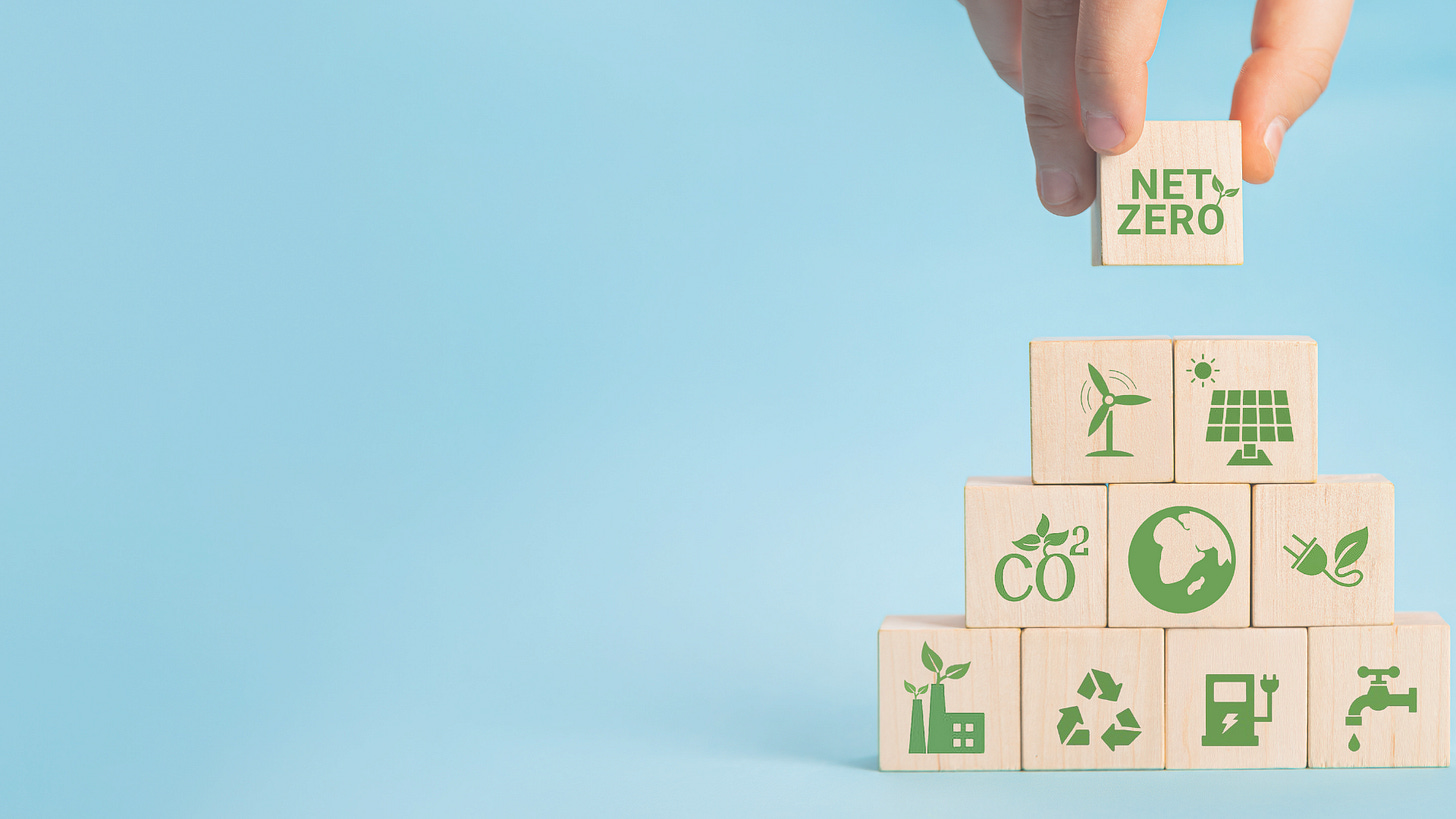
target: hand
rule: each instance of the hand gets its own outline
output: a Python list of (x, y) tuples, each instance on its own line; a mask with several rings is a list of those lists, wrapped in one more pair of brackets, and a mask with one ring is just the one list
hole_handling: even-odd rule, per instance
[[(1144, 124), (1148, 62), (1156, 43), (1166, 0), (971, 0), (959, 0), (967, 11), (979, 42), (999, 76), (1024, 97), (1027, 127), (1037, 167), (1036, 184), (1043, 206), (1054, 214), (1072, 216), (1085, 210), (1095, 198), (1094, 153), (1121, 155), (1137, 143)], [(1316, 101), (1326, 86), (1349, 19), (1353, 0), (1258, 0), (1252, 30), (1253, 53), (1244, 64), (1234, 88), (1230, 118), (1242, 122), (1243, 179), (1254, 184), (1271, 179), (1286, 129)]]

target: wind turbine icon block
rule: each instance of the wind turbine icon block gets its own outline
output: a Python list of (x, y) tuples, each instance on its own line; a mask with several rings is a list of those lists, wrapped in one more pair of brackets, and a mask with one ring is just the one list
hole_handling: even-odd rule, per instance
[(1039, 484), (1151, 483), (1173, 480), (1173, 387), (1172, 340), (1167, 337), (1144, 338), (1068, 339), (1036, 339), (1030, 345), (1032, 448), (1032, 480)]

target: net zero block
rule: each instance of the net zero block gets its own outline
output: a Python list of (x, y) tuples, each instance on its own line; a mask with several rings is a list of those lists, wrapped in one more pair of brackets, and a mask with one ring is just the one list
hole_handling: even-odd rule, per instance
[(1253, 487), (1253, 560), (1252, 593), (1254, 626), (1285, 626), (1388, 625), (1394, 622), (1394, 487), (1380, 475), (1320, 476), (1314, 484), (1266, 484)]
[(881, 770), (911, 770), (924, 771), (986, 769), (1014, 770), (1020, 768), (1020, 631), (1016, 629), (965, 629), (962, 615), (887, 616), (878, 633), (879, 675), (879, 754)]
[(1250, 626), (1250, 486), (1231, 484), (1112, 484), (1108, 491), (1108, 624), (1115, 627), (1233, 628)]
[(1053, 626), (1106, 626), (1106, 554), (1107, 489), (1106, 485), (1034, 485), (1028, 477), (970, 478), (965, 487), (966, 626), (971, 628)]
[(1168, 629), (1166, 635), (1166, 766), (1170, 769), (1211, 768), (1305, 768), (1307, 761), (1307, 630), (1300, 628), (1252, 628), (1244, 629)]
[(1023, 630), (1021, 679), (1022, 765), (1026, 770), (1164, 768), (1164, 635), (1162, 629), (1051, 629)]
[(1317, 346), (1311, 338), (1298, 336), (1175, 338), (1173, 343), (1175, 427), (1175, 480), (1190, 483), (1310, 483), (1317, 475)]
[(1034, 339), (1030, 344), (1032, 448), (1032, 479), (1037, 483), (1167, 482), (1173, 480), (1172, 339), (1167, 337), (1142, 338), (1070, 339)]
[(1243, 263), (1241, 126), (1239, 121), (1146, 122), (1138, 144), (1120, 156), (1098, 155), (1098, 198), (1092, 209), (1092, 265), (1237, 265)]
[(1417, 767), (1448, 766), (1450, 761), (1449, 664), (1450, 635), (1448, 625), (1435, 613), (1403, 613), (1396, 613), (1394, 625), (1375, 626), (1319, 627), (1309, 629), (1309, 763), (1311, 767)]

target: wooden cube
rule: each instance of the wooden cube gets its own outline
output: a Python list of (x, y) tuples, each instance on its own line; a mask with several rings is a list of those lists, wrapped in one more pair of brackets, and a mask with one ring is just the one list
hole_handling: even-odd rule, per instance
[(934, 616), (889, 616), (879, 629), (879, 753), (881, 770), (923, 770), (1018, 769), (1020, 765), (1020, 631), (1016, 629), (964, 629), (962, 615)]
[(1253, 538), (1252, 593), (1254, 626), (1303, 626), (1388, 625), (1394, 622), (1394, 485), (1377, 475), (1320, 476), (1314, 484), (1266, 484), (1253, 487)]
[(1309, 337), (1259, 337), (1178, 338), (1174, 340), (1175, 470), (1176, 481), (1194, 483), (1307, 483), (1315, 481), (1317, 469), (1317, 347)]
[(1109, 486), (1108, 562), (1108, 624), (1115, 627), (1177, 627), (1181, 628), (1242, 627), (1250, 626), (1250, 486), (1231, 484), (1116, 484)]
[(1244, 629), (1168, 629), (1166, 635), (1166, 762), (1169, 769), (1210, 768), (1304, 768), (1307, 761), (1307, 630), (1300, 628), (1252, 628)]
[(965, 486), (966, 624), (967, 628), (1053, 626), (1106, 626), (1106, 548), (1107, 486), (1033, 485), (1029, 477), (1014, 478), (971, 478)]
[(1450, 765), (1449, 658), (1449, 626), (1435, 613), (1396, 613), (1394, 625), (1309, 628), (1309, 763), (1311, 767), (1426, 767)]
[(1032, 446), (1032, 477), (1034, 482), (1076, 484), (1122, 482), (1165, 482), (1173, 480), (1172, 339), (1164, 338), (1038, 339), (1030, 343)]
[(1027, 629), (1022, 632), (1022, 765), (1026, 770), (1134, 768), (1164, 768), (1164, 638), (1162, 629), (1056, 629)]
[(1243, 264), (1241, 123), (1237, 121), (1197, 121), (1189, 122), (1146, 122), (1140, 140), (1130, 151), (1118, 156), (1098, 155), (1098, 198), (1092, 209), (1092, 264), (1097, 265), (1232, 265)]

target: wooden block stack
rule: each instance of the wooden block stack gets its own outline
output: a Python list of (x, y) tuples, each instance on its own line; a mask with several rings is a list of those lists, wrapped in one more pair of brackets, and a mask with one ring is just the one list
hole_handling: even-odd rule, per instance
[(1437, 614), (1394, 612), (1394, 486), (1379, 475), (1318, 475), (1316, 343), (1305, 337), (1038, 339), (1030, 344), (1032, 476), (972, 478), (965, 485), (966, 612), (961, 615), (886, 618), (879, 631), (880, 766), (884, 770), (1371, 767), (1449, 766), (1449, 627)]

